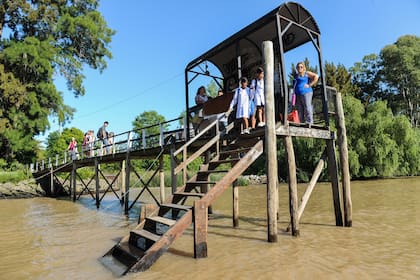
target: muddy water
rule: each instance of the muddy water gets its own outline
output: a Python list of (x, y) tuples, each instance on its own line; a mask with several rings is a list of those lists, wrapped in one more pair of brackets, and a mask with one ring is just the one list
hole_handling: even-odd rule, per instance
[[(240, 187), (240, 227), (232, 229), (231, 212), (231, 192), (227, 191), (214, 205), (214, 213), (209, 222), (208, 259), (193, 260), (193, 247), (192, 230), (190, 229), (147, 272), (127, 275), (123, 279), (315, 279), (420, 279), (420, 178), (402, 179), (352, 182), (353, 218), (353, 228), (336, 227), (332, 203), (331, 188), (329, 184), (318, 184), (314, 191), (301, 220), (301, 236), (295, 239), (283, 231), (288, 225), (287, 185), (280, 185), (280, 214), (278, 243), (267, 243), (266, 200), (265, 186)], [(100, 209), (96, 210), (93, 199), (86, 197), (76, 203), (65, 200), (42, 198), (0, 201), (0, 279), (115, 279), (114, 275), (97, 260), (136, 224), (136, 213), (127, 218), (123, 215), (118, 201), (112, 196), (107, 196)], [(300, 193), (304, 191), (305, 185), (300, 185)]]

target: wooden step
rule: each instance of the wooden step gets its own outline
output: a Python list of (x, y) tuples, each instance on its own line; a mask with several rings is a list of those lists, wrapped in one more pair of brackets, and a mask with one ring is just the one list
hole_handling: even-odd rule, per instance
[(188, 210), (192, 209), (192, 206), (176, 204), (161, 204), (160, 207), (163, 208), (161, 207), (167, 208), (171, 208), (177, 210), (190, 211)]
[(215, 165), (227, 163), (232, 163), (237, 162), (241, 159), (239, 158), (232, 158), (228, 159), (214, 161), (211, 161), (210, 163), (211, 165)]
[(168, 226), (171, 226), (175, 224), (177, 222), (174, 220), (159, 216), (153, 216), (151, 217), (147, 217), (146, 220), (149, 220), (158, 223)]
[(190, 196), (197, 197), (202, 197), (206, 194), (202, 193), (192, 192), (178, 192), (173, 194), (175, 195), (173, 196), (181, 196), (192, 197)]
[(112, 251), (112, 256), (118, 260), (120, 262), (128, 267), (132, 266), (135, 263), (146, 253), (142, 250), (125, 242), (126, 243), (120, 243), (114, 246), (114, 247)]
[(192, 182), (187, 182), (186, 185), (191, 186), (203, 185), (212, 184), (216, 184), (216, 182), (212, 181), (190, 181)]
[(207, 174), (218, 173), (222, 173), (229, 172), (229, 170), (202, 170), (198, 171), (198, 174)]
[(222, 151), (220, 153), (221, 155), (225, 154), (229, 154), (242, 153), (246, 152), (250, 150), (251, 149), (247, 147), (245, 148), (240, 148), (232, 150), (228, 150)]
[(131, 230), (130, 234), (136, 235), (137, 238), (141, 237), (155, 242), (160, 239), (160, 236), (153, 233), (149, 231), (142, 229), (135, 229)]

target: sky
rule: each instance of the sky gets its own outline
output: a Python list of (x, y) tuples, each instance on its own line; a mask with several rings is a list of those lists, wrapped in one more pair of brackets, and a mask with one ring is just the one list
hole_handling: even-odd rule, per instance
[[(113, 58), (108, 61), (108, 67), (102, 73), (88, 68), (84, 70), (86, 94), (77, 98), (67, 90), (65, 83), (61, 78), (56, 77), (56, 86), (62, 93), (66, 104), (76, 109), (73, 119), (63, 127), (75, 127), (85, 131), (92, 129), (96, 131), (105, 120), (109, 122), (108, 131), (119, 133), (131, 130), (133, 120), (144, 111), (155, 110), (168, 120), (177, 118), (185, 108), (185, 82), (184, 71), (187, 64), (213, 47), (283, 3), (282, 1), (220, 0), (205, 1), (189, 0), (156, 0), (152, 1), (136, 0), (101, 0), (99, 8), (109, 27), (117, 31), (110, 46)], [(394, 43), (400, 36), (409, 34), (420, 36), (420, 0), (302, 0), (297, 2), (309, 11), (317, 23), (321, 32), (321, 43), (323, 60), (350, 67), (362, 60), (364, 56), (373, 53), (378, 54), (383, 47)], [(38, 139), (44, 141), (49, 133), (60, 129), (57, 120), (53, 118), (49, 120), (52, 128)], [(306, 57), (305, 51), (297, 51), (294, 55), (299, 62)]]

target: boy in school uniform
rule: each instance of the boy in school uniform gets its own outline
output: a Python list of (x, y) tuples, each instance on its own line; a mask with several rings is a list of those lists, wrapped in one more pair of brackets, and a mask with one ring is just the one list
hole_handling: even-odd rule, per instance
[(235, 91), (234, 96), (231, 102), (228, 110), (227, 115), (229, 115), (235, 105), (237, 105), (236, 114), (236, 119), (241, 119), (243, 123), (244, 130), (240, 134), (250, 134), (248, 119), (250, 115), (250, 100), (251, 94), (250, 89), (246, 86), (248, 85), (248, 81), (246, 77), (242, 77), (240, 80), (240, 86)]

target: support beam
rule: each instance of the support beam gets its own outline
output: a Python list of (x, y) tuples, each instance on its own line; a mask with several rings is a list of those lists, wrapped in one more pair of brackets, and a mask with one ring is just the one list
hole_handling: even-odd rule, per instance
[(131, 164), (129, 156), (129, 153), (127, 153), (127, 157), (125, 163), (126, 163), (125, 168), (126, 175), (125, 178), (125, 191), (123, 197), (124, 195), (124, 212), (127, 216), (129, 212), (129, 192), (130, 178)]
[(336, 122), (338, 138), (339, 153), (340, 157), (342, 180), (342, 186), (343, 190), (342, 197), (343, 195), (344, 217), (344, 224), (347, 228), (352, 226), (352, 203), (351, 196), (350, 173), (349, 169), (348, 148), (346, 130), (344, 113), (341, 95), (341, 93), (337, 92), (335, 100), (336, 114)]
[(73, 202), (77, 201), (76, 200), (76, 163), (74, 162), (72, 163), (71, 180), (71, 186), (73, 189)]
[(99, 165), (98, 158), (95, 158), (94, 161), (95, 180), (95, 194), (96, 206), (98, 210), (100, 206), (99, 190), (100, 188), (99, 175)]
[(284, 144), (285, 144), (287, 160), (288, 164), (289, 186), (289, 207), (290, 215), (292, 230), (292, 236), (299, 236), (299, 226), (297, 214), (298, 203), (297, 186), (296, 168), (295, 157), (293, 147), (292, 137), (287, 135), (284, 139)]
[(233, 218), (233, 227), (236, 228), (239, 226), (239, 189), (237, 185), (237, 180), (235, 180), (232, 184), (232, 194)]
[(267, 178), (267, 199), (268, 237), (268, 242), (277, 242), (278, 229), (277, 224), (278, 200), (278, 189), (277, 178), (278, 174), (277, 169), (277, 146), (276, 137), (275, 118), (274, 83), (274, 58), (273, 43), (270, 41), (264, 41), (262, 45), (263, 51), (264, 79), (265, 103), (265, 118), (266, 122), (265, 133), (266, 162)]
[(121, 195), (120, 202), (122, 206), (124, 203), (124, 195), (126, 191), (126, 162), (124, 159), (121, 163), (121, 179), (120, 177), (121, 183)]
[(160, 190), (160, 200), (162, 204), (165, 200), (165, 185), (164, 174), (163, 161), (163, 157), (162, 155), (159, 159), (159, 172)]
[(170, 154), (171, 172), (171, 188), (172, 194), (176, 192), (177, 186), (177, 176), (175, 173), (176, 165), (175, 154), (174, 156), (175, 150), (175, 145), (173, 144), (171, 144), (170, 150)]
[(54, 184), (54, 170), (52, 164), (50, 167), (50, 186), (51, 196), (55, 196), (56, 194), (55, 195)]
[[(325, 161), (326, 155), (325, 150), (324, 152), (314, 171), (314, 172), (305, 192), (301, 199), (297, 212), (297, 222), (300, 223), (300, 220), (312, 192), (314, 188), (325, 165)], [(286, 230), (288, 233), (290, 230), (291, 224), (290, 226), (290, 223)]]
[(207, 239), (208, 217), (208, 211), (205, 203), (197, 199), (194, 203), (194, 258), (203, 258), (207, 257)]
[(341, 212), (340, 200), (339, 189), (338, 170), (337, 161), (335, 151), (335, 145), (334, 140), (328, 140), (327, 143), (328, 165), (328, 169), (330, 177), (332, 188), (333, 199), (335, 216), (336, 222), (336, 226), (343, 226), (342, 211)]

